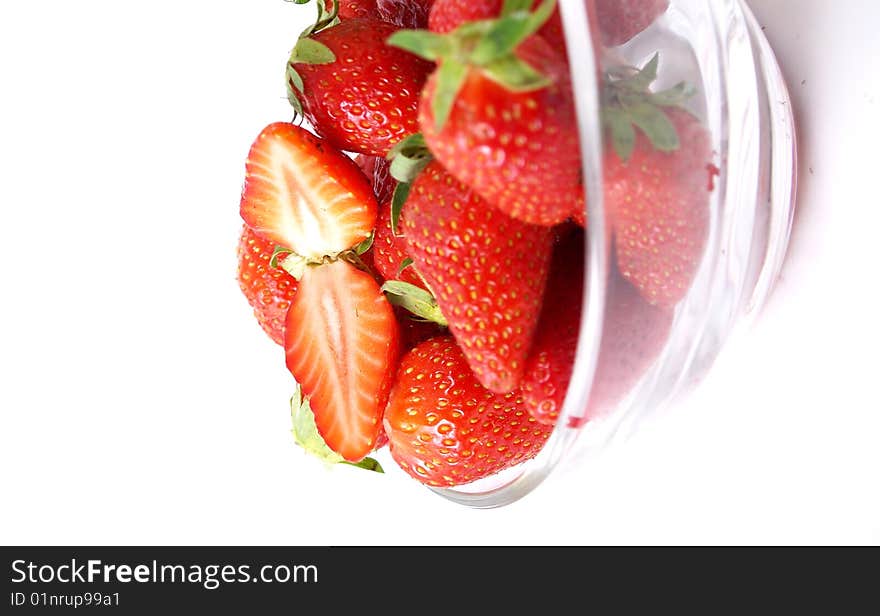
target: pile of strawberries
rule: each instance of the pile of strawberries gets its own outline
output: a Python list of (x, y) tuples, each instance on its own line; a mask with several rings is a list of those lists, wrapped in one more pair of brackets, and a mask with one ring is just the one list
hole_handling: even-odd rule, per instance
[[(418, 481), (435, 486), (465, 485), (536, 456), (557, 422), (569, 384), (577, 346), (584, 286), (585, 198), (573, 95), (561, 21), (555, 0), (316, 0), (318, 19), (297, 39), (287, 66), (288, 97), (296, 113), (295, 121), (274, 123), (260, 132), (248, 156), (240, 212), (245, 224), (239, 247), (239, 283), (265, 332), (286, 351), (286, 363), (298, 386), (293, 418), (298, 441), (328, 460), (358, 463), (387, 442), (393, 459)], [(606, 323), (588, 418), (617, 403), (652, 363), (666, 342), (674, 308), (688, 292), (704, 250), (709, 218), (711, 154), (707, 131), (681, 105), (691, 93), (685, 83), (660, 93), (651, 89), (659, 65), (656, 57), (642, 68), (610, 67), (604, 76), (603, 119), (606, 147), (604, 191), (613, 244)], [(667, 8), (667, 0), (586, 0), (597, 44), (620, 45), (651, 25)], [(295, 123), (300, 116), (308, 120), (315, 133)]]

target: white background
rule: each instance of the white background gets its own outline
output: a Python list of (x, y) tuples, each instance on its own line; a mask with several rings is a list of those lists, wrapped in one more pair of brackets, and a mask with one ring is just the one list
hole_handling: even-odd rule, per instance
[(753, 0), (753, 6), (780, 56), (795, 96), (802, 137), (802, 200), (790, 258), (777, 293), (754, 329), (730, 347), (695, 394), (628, 441), (553, 478), (528, 498), (500, 511), (471, 511), (443, 501), (389, 467), (385, 477), (343, 467), (328, 472), (293, 446), (286, 403), (291, 388), (280, 351), (259, 331), (235, 282), (238, 201), (247, 147), (264, 124), (290, 116), (280, 75), (306, 9), (277, 0), (110, 2), (45, 1), (0, 3), (0, 197), (2, 201), (0, 359), (0, 543), (76, 544), (749, 543), (880, 543), (880, 427), (877, 276), (880, 212), (877, 185), (880, 78), (880, 4), (872, 0)]

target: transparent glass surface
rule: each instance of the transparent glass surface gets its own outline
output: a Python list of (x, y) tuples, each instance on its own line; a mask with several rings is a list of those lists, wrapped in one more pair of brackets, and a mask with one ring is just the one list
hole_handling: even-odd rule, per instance
[[(670, 0), (668, 7), (649, 27), (624, 44), (606, 48), (599, 42), (608, 36), (589, 1), (559, 0), (577, 107), (587, 205), (584, 300), (576, 362), (563, 409), (553, 433), (539, 455), (523, 465), (465, 487), (434, 490), (443, 497), (473, 507), (499, 507), (531, 493), (559, 464), (587, 464), (589, 453), (631, 433), (646, 416), (658, 412), (706, 374), (731, 333), (748, 325), (769, 295), (783, 262), (792, 222), (796, 181), (796, 139), (788, 93), (772, 51), (745, 2), (741, 0)], [(662, 314), (648, 307), (632, 309), (629, 295), (622, 295), (616, 246), (621, 241), (605, 205), (610, 185), (607, 166), (609, 142), (603, 138), (602, 100), (606, 90), (604, 75), (624, 67), (644, 67), (656, 53), (659, 58), (658, 76), (652, 88), (658, 92), (685, 81), (694, 91), (683, 105), (708, 133), (711, 161), (705, 169), (707, 182), (705, 243), (684, 296)], [(608, 369), (616, 348), (649, 347), (627, 371)]]

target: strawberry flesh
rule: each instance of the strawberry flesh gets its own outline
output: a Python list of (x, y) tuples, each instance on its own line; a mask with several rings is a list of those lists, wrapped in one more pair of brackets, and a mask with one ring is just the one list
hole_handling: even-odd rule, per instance
[(369, 182), (354, 161), (302, 128), (289, 123), (273, 123), (263, 130), (252, 146), (246, 164), (246, 178), (241, 200), (240, 213), (246, 224), (263, 238), (289, 249), (301, 256), (316, 262), (327, 256), (335, 255), (354, 246), (369, 236), (374, 226), (378, 207)]
[(306, 269), (287, 316), (285, 342), (287, 366), (309, 400), (319, 432), (329, 447), (348, 461), (358, 461), (375, 448), (381, 436), (381, 420), (399, 355), (399, 330), (394, 312), (371, 275), (340, 259), (334, 262)]

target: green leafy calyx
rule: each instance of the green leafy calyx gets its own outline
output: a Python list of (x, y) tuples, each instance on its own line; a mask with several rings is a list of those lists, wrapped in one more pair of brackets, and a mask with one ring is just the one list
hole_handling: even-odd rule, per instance
[(434, 121), (438, 131), (442, 129), (450, 116), (453, 104), (471, 69), (479, 70), (485, 76), (513, 92), (523, 92), (537, 90), (547, 86), (552, 82), (536, 69), (519, 58), (515, 52), (518, 46), (541, 28), (551, 16), (556, 6), (556, 0), (545, 0), (533, 11), (529, 11), (532, 2), (528, 0), (506, 0), (500, 15), (496, 18), (465, 23), (450, 33), (439, 34), (425, 30), (400, 30), (389, 38), (388, 43), (406, 50), (421, 57), (438, 63), (435, 94), (431, 102)]
[(423, 320), (436, 323), (444, 327), (448, 326), (448, 322), (443, 315), (435, 298), (428, 292), (421, 288), (406, 282), (396, 280), (392, 280), (384, 283), (381, 289), (391, 304), (402, 307)]
[(664, 108), (681, 107), (695, 92), (684, 81), (664, 91), (654, 92), (650, 87), (657, 78), (659, 65), (659, 54), (655, 54), (651, 60), (641, 69), (628, 68), (611, 70), (607, 75), (603, 99), (602, 118), (605, 129), (610, 136), (612, 146), (621, 160), (628, 161), (632, 154), (636, 143), (636, 130), (641, 131), (657, 151), (672, 152), (678, 150), (681, 144), (676, 130)]
[[(318, 15), (316, 21), (301, 33), (289, 57), (286, 69), (287, 98), (297, 115), (304, 114), (300, 96), (304, 91), (303, 79), (295, 66), (302, 64), (313, 65), (330, 64), (336, 61), (336, 57), (332, 50), (321, 42), (314, 40), (312, 36), (339, 23), (338, 12), (338, 0), (318, 0), (316, 4), (318, 9)], [(287, 0), (299, 4), (304, 4), (309, 0)]]

